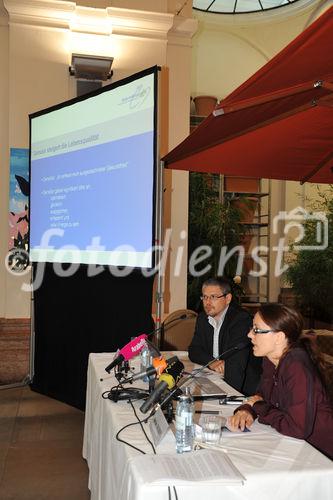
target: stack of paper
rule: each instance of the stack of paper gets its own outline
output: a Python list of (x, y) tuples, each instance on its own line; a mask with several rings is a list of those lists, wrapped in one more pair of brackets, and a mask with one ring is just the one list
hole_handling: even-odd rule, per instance
[(208, 450), (200, 450), (200, 451), (178, 455), (174, 454), (166, 455), (166, 454), (138, 456), (132, 459), (132, 464), (140, 475), (144, 483), (159, 483), (174, 484), (188, 482), (241, 483), (245, 481), (244, 477), (234, 465), (228, 456), (223, 452)]

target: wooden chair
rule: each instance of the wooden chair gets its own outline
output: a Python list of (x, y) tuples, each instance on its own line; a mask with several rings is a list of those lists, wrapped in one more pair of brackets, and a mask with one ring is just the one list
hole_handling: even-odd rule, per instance
[(327, 364), (326, 369), (325, 377), (327, 385), (329, 395), (332, 405), (333, 403), (333, 356), (323, 353), (323, 357)]
[(317, 345), (326, 363), (325, 372), (325, 377), (329, 395), (333, 405), (333, 331), (329, 330), (321, 329), (316, 329), (314, 330), (303, 330), (303, 333), (312, 334), (316, 336)]
[(188, 347), (191, 342), (193, 336), (197, 314), (195, 311), (188, 309), (180, 309), (171, 313), (167, 316), (162, 324), (161, 335), (161, 350), (178, 350), (187, 351)]

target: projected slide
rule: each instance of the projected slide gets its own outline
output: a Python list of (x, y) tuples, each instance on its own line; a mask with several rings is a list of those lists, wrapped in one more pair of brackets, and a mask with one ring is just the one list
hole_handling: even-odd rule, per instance
[(154, 118), (155, 103), (154, 88), (155, 72), (105, 91), (81, 101), (75, 102), (39, 115), (31, 117), (31, 180), (30, 223), (30, 255), (32, 261), (92, 263), (119, 266), (152, 267), (152, 247), (154, 228), (154, 145), (155, 141)]

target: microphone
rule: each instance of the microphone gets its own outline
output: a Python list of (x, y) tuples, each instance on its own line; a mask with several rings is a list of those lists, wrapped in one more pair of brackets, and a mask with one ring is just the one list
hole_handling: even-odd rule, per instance
[(129, 382), (131, 383), (135, 381), (143, 378), (146, 376), (150, 377), (151, 376), (155, 375), (160, 376), (162, 373), (167, 367), (169, 363), (171, 358), (168, 360), (163, 359), (165, 358), (160, 357), (158, 358), (153, 358), (152, 363), (153, 364), (146, 369), (130, 377), (123, 380), (122, 384)]
[(161, 407), (165, 406), (172, 398), (179, 389), (186, 384), (190, 386), (190, 383), (195, 377), (212, 363), (218, 360), (227, 358), (232, 355), (236, 352), (241, 350), (251, 345), (251, 340), (247, 339), (243, 341), (221, 353), (221, 354), (201, 367), (200, 369), (196, 370), (194, 374), (191, 374), (185, 377), (181, 380), (179, 385), (174, 387), (159, 404), (160, 408)]
[(146, 334), (142, 334), (131, 341), (127, 344), (119, 351), (119, 355), (105, 368), (105, 371), (109, 373), (114, 367), (120, 364), (125, 360), (128, 360), (132, 358), (136, 355), (142, 350), (145, 345), (147, 336)]
[(105, 369), (108, 373), (116, 366), (122, 363), (122, 361), (131, 359), (143, 349), (144, 345), (143, 340), (145, 340), (148, 345), (150, 349), (154, 350), (158, 356), (160, 354), (156, 347), (148, 341), (146, 340), (149, 336), (153, 335), (162, 329), (167, 327), (176, 321), (184, 320), (192, 316), (185, 313), (180, 316), (171, 320), (164, 325), (159, 326), (161, 327), (156, 328), (147, 334), (142, 334), (140, 335), (120, 349), (119, 354)]
[(147, 413), (159, 400), (165, 391), (167, 389), (171, 390), (176, 386), (178, 381), (181, 377), (184, 367), (183, 363), (175, 356), (168, 360), (168, 366), (162, 374), (159, 379), (159, 383), (157, 386), (140, 408), (141, 413)]

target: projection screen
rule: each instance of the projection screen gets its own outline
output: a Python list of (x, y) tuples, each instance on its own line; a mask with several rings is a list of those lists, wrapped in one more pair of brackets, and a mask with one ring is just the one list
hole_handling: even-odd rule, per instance
[(50, 262), (128, 266), (135, 268), (152, 268), (154, 264), (153, 251), (155, 210), (154, 205), (155, 198), (157, 95), (157, 67), (153, 67), (86, 95), (30, 115), (30, 258), (32, 262)]

